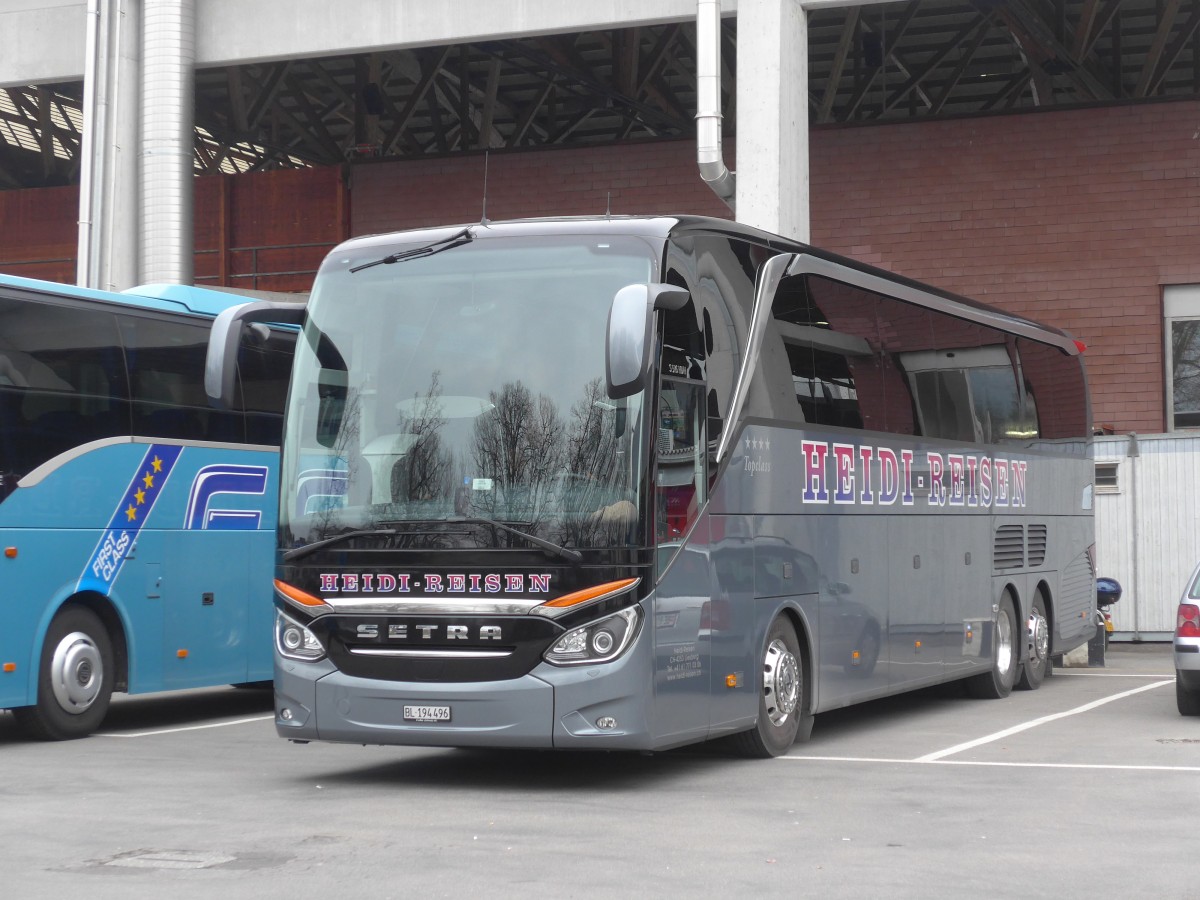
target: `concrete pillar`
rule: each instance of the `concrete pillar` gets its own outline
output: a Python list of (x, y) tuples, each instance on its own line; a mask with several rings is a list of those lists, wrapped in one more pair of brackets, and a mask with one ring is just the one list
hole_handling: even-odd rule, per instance
[(810, 235), (808, 92), (808, 33), (806, 15), (799, 0), (737, 0), (738, 32), (736, 117), (737, 221), (805, 242)]
[(141, 12), (141, 0), (90, 0), (87, 10), (88, 21), (83, 104), (84, 116), (81, 155), (80, 203), (76, 282), (79, 286), (119, 291), (137, 283), (139, 272), (138, 191)]
[(195, 0), (144, 0), (143, 51), (141, 203), (141, 282), (193, 283), (194, 130)]

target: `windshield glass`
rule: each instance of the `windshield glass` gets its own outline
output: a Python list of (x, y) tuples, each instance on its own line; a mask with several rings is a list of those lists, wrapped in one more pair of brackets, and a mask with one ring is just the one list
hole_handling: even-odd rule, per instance
[(315, 283), (304, 333), (297, 347), (283, 455), (281, 525), (286, 546), (294, 547), (346, 531), (421, 522), (421, 528), (398, 529), (388, 545), (532, 547), (519, 536), (496, 528), (463, 526), (462, 519), (492, 519), (567, 547), (615, 547), (641, 543), (642, 395), (614, 401), (606, 396), (604, 347), (607, 317), (614, 294), (624, 285), (655, 281), (656, 253), (647, 241), (624, 236), (517, 239), (488, 237), (484, 234), (441, 253), (350, 270), (421, 243), (349, 252), (327, 259)]

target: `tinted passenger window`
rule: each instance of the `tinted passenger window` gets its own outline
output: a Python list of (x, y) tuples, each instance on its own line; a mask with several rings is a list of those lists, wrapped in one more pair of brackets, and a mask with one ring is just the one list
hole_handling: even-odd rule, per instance
[(210, 409), (203, 386), (203, 375), (209, 330), (207, 325), (197, 322), (168, 320), (128, 315), (120, 321), (131, 375), (131, 392), (134, 433), (142, 436), (214, 441), (239, 442), (244, 439), (241, 414)]
[(250, 443), (277, 446), (281, 443), (282, 421), (296, 339), (296, 333), (273, 331), (265, 342), (244, 344), (240, 351), (238, 362), (242, 391), (242, 404), (246, 421), (246, 440)]
[(1037, 422), (1039, 435), (1043, 438), (1058, 439), (1082, 438), (1090, 435), (1089, 411), (1084, 373), (1081, 361), (1054, 347), (1019, 337), (1016, 343), (1029, 401), (1030, 415)]
[(121, 349), (114, 317), (106, 311), (0, 298), (0, 468), (5, 474), (21, 476), (59, 453), (90, 441), (129, 433), (129, 415)]
[(804, 276), (786, 279), (781, 283), (773, 305), (773, 324), (784, 344), (791, 373), (793, 390), (806, 422), (863, 429), (864, 423), (856, 377), (876, 367), (877, 339), (873, 297), (848, 286), (826, 280)]

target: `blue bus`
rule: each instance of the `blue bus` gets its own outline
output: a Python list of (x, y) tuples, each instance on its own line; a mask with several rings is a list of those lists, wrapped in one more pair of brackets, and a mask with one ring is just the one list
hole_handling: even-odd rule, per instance
[[(696, 217), (604, 218), (483, 223), (354, 239), (331, 251), (316, 277), (293, 369), (281, 455), (280, 540), (275, 583), (276, 727), (285, 738), (386, 744), (655, 750), (722, 737), (753, 757), (783, 754), (822, 711), (951, 680), (983, 699), (1041, 686), (1055, 657), (1094, 634), (1093, 470), (1088, 457), (1090, 411), (1080, 343), (1061, 331), (806, 245), (730, 222)], [(214, 327), (213, 372), (246, 321), (277, 315), (264, 307), (222, 313)]]
[(30, 735), (45, 739), (75, 738), (93, 732), (103, 719), (114, 691), (139, 692), (268, 681), (271, 677), (271, 611), (269, 585), (275, 539), (278, 443), (295, 333), (261, 327), (249, 334), (237, 357), (234, 406), (224, 411), (209, 407), (202, 383), (209, 329), (215, 314), (246, 299), (232, 294), (180, 286), (147, 286), (120, 295), (16, 277), (0, 276), (0, 591), (0, 708), (8, 708)]

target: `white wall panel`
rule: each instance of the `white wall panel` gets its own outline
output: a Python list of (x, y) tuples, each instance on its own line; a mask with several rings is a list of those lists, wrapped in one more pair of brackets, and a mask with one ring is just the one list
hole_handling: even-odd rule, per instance
[(1135, 442), (1126, 436), (1099, 438), (1094, 445), (1096, 462), (1118, 462), (1118, 493), (1096, 494), (1097, 574), (1117, 578), (1124, 588), (1123, 599), (1113, 607), (1115, 631), (1159, 640), (1174, 629), (1176, 605), (1185, 581), (1200, 558), (1200, 435), (1175, 435), (1139, 436)]
[(62, 2), (39, 2), (35, 0), (0, 0), (0, 87), (82, 80), (83, 75), (86, 29), (86, 2)]
[[(201, 0), (196, 4), (198, 68), (254, 61), (330, 55), (385, 48), (427, 46), (470, 41), (689, 20), (696, 18), (696, 0), (594, 0), (584, 3), (549, 0), (347, 0), (337, 3), (323, 0)], [(78, 0), (0, 0), (0, 87), (81, 79), (83, 73), (86, 3)], [(722, 9), (726, 15), (736, 12), (737, 0), (723, 0)]]

